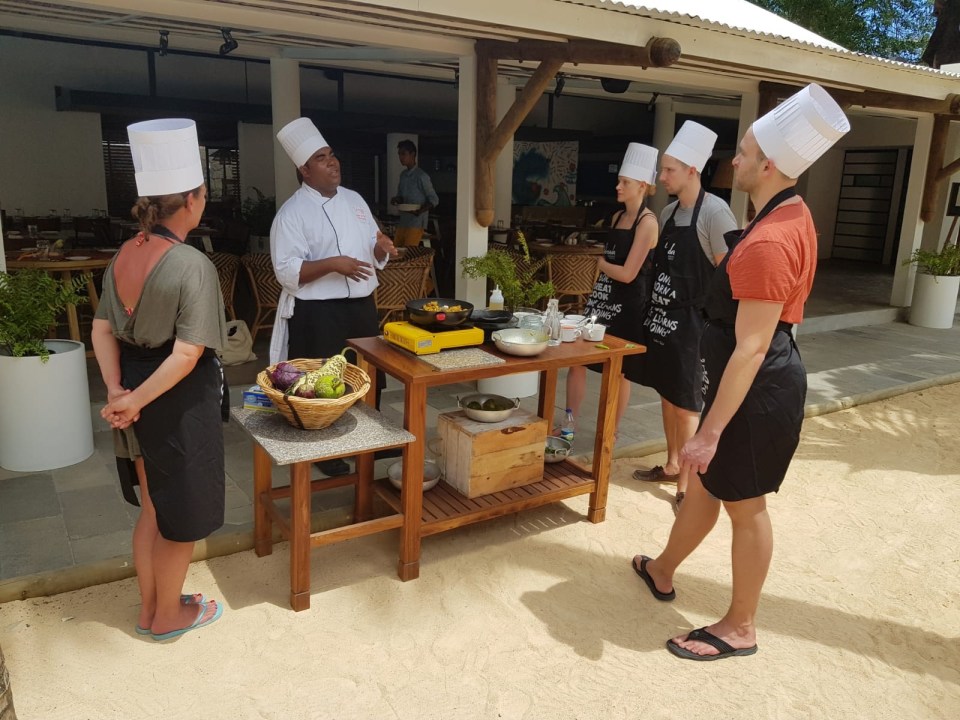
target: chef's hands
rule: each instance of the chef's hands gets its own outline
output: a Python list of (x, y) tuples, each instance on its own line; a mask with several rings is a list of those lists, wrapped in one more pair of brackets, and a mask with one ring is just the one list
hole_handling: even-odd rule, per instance
[(388, 256), (394, 259), (399, 254), (391, 238), (382, 232), (377, 232), (376, 249), (380, 251), (384, 256)]
[(719, 439), (719, 433), (715, 436), (710, 433), (706, 433), (700, 430), (682, 447), (679, 457), (681, 471), (688, 468), (699, 474), (706, 472), (716, 452)]
[(347, 256), (339, 256), (333, 259), (334, 271), (351, 280), (359, 282), (368, 278), (374, 273), (373, 266), (369, 263)]

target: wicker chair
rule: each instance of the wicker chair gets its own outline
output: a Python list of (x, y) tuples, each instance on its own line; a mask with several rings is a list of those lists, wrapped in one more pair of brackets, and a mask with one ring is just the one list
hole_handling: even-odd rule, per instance
[(240, 265), (240, 257), (231, 253), (214, 252), (208, 256), (216, 268), (218, 274), (225, 310), (230, 320), (236, 320), (236, 315), (233, 303), (236, 280)]
[[(547, 260), (548, 280), (553, 283), (556, 297), (561, 299), (560, 308), (565, 312), (574, 312), (581, 313), (599, 275), (599, 259), (603, 256), (597, 255), (565, 254), (556, 253), (548, 255)], [(569, 298), (566, 302), (562, 302), (564, 298)]]
[(407, 303), (411, 300), (426, 297), (427, 283), (434, 259), (434, 249), (422, 247), (408, 247), (401, 258), (392, 260), (381, 270), (377, 271), (379, 285), (376, 289), (374, 295), (380, 321), (380, 327), (392, 319), (401, 319)]
[(282, 288), (276, 278), (270, 254), (265, 253), (258, 253), (241, 256), (241, 263), (247, 272), (254, 297), (256, 308), (256, 314), (255, 319), (250, 329), (254, 342), (258, 331), (262, 328), (272, 330)]

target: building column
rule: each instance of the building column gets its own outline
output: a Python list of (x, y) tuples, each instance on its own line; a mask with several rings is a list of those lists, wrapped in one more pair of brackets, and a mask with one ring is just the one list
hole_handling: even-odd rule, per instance
[[(658, 151), (658, 173), (660, 158), (675, 136), (676, 113), (673, 106), (673, 100), (669, 98), (658, 98), (654, 106), (655, 114), (653, 136), (653, 145)], [(669, 203), (669, 197), (667, 193), (662, 187), (657, 187), (657, 193), (648, 201), (648, 207), (659, 217), (662, 210)]]
[(475, 280), (462, 278), (460, 268), (460, 261), (463, 257), (482, 255), (487, 253), (488, 231), (477, 223), (475, 213), (477, 95), (477, 67), (476, 56), (472, 54), (459, 57), (458, 131), (457, 170), (457, 199), (456, 238), (454, 270), (456, 298), (470, 302), (479, 307), (486, 307), (486, 279)]
[(923, 236), (924, 224), (920, 218), (920, 208), (925, 181), (926, 165), (930, 152), (934, 122), (932, 115), (927, 114), (917, 118), (911, 165), (907, 182), (908, 188), (904, 208), (897, 256), (894, 266), (894, 278), (889, 305), (897, 307), (908, 307), (911, 303), (916, 271), (915, 265), (903, 265), (903, 262), (911, 256), (914, 250), (920, 247)]
[[(513, 136), (504, 147), (496, 161), (495, 170), (495, 217), (494, 228), (502, 220), (504, 227), (510, 227), (512, 222), (512, 178), (514, 149)], [(496, 92), (496, 119), (498, 123), (513, 104), (516, 98), (516, 88), (504, 77), (498, 77)]]
[[(741, 99), (737, 137), (737, 143), (741, 140), (756, 119), (759, 109), (759, 93), (755, 91), (742, 93)], [(731, 199), (730, 206), (740, 228), (744, 228), (747, 223), (747, 214), (749, 199), (748, 194), (733, 187), (731, 191)]]
[(289, 158), (276, 138), (276, 134), (287, 124), (301, 116), (299, 61), (282, 58), (271, 58), (270, 63), (272, 116), (273, 120), (273, 135), (275, 190), (278, 209), (298, 188), (295, 171)]

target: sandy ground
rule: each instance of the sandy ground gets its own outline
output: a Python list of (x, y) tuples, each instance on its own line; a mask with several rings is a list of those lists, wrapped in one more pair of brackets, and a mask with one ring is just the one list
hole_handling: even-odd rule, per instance
[(585, 498), (426, 539), (420, 580), (403, 584), (395, 577), (396, 535), (391, 532), (313, 551), (312, 608), (300, 614), (289, 611), (286, 544), (262, 560), (250, 551), (191, 566), (187, 589), (225, 600), (227, 610), (219, 623), (163, 645), (133, 634), (138, 594), (133, 580), (0, 606), (0, 640), (9, 665), (20, 720), (178, 718), (239, 720), (257, 718), (697, 718), (960, 718), (960, 481), (960, 385), (952, 385), (811, 419), (784, 488), (770, 500), (777, 545), (759, 616), (759, 654), (707, 664), (676, 659), (663, 648), (666, 637), (717, 619), (729, 600), (729, 522), (724, 519), (676, 577), (677, 599), (672, 605), (654, 601), (628, 564), (634, 552), (657, 553), (672, 523), (672, 486), (642, 485), (628, 478), (634, 466), (663, 458), (616, 461), (606, 523), (584, 522)]

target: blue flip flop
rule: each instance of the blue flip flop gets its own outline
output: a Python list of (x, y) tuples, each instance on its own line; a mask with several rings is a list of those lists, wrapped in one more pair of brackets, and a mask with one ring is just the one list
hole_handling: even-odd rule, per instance
[[(162, 641), (176, 638), (190, 631), (204, 627), (211, 624), (220, 618), (223, 612), (223, 606), (215, 600), (202, 602), (198, 604), (199, 610), (198, 616), (192, 624), (187, 627), (165, 633), (157, 634), (152, 634), (152, 638), (156, 641)], [(208, 606), (210, 602), (216, 603), (216, 610), (213, 616), (205, 621), (201, 621), (205, 614)]]
[[(206, 598), (202, 593), (198, 593), (194, 594), (182, 594), (180, 597), (180, 603), (184, 605), (195, 604), (199, 604), (205, 602)], [(148, 628), (137, 625), (135, 625), (135, 632), (139, 635), (151, 635), (152, 631)], [(196, 597), (200, 598), (197, 600), (193, 599)]]

